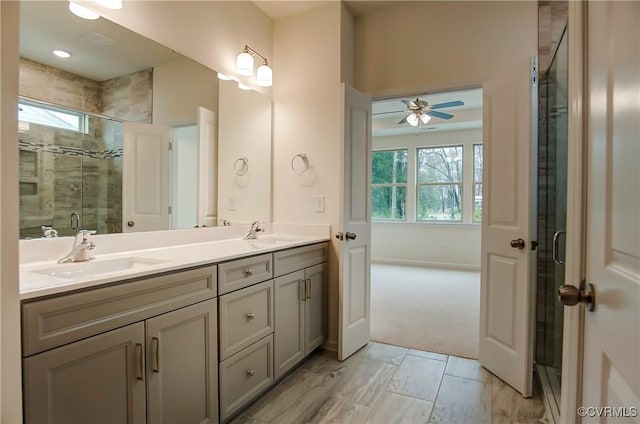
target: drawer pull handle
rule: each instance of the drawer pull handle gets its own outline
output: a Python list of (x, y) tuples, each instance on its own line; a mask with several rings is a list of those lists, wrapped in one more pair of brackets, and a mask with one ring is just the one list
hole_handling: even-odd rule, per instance
[(255, 314), (253, 313), (248, 313), (247, 315), (247, 319), (249, 320), (253, 320), (255, 318)]
[(160, 364), (159, 351), (159, 340), (157, 337), (153, 337), (152, 340), (152, 346), (154, 350), (155, 354), (155, 365), (152, 369), (153, 373), (158, 373), (160, 372), (159, 368)]
[(245, 276), (249, 276), (253, 275), (253, 271), (252, 269), (248, 269), (246, 270), (245, 271)]
[(143, 355), (143, 348), (142, 344), (138, 343), (137, 342), (135, 346), (136, 352), (137, 357), (138, 355), (138, 365), (139, 367), (137, 371), (136, 369), (136, 376), (137, 380), (143, 381), (144, 379), (143, 368), (144, 370)]
[(248, 369), (246, 372), (248, 377), (250, 377), (254, 376), (255, 372), (255, 370), (253, 369)]
[(311, 279), (307, 279), (306, 282), (306, 299), (311, 299)]

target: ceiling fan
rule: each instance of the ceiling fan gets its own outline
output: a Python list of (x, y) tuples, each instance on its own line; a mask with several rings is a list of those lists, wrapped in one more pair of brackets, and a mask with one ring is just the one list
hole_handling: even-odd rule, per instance
[(416, 98), (416, 100), (411, 101), (405, 100), (401, 100), (407, 107), (406, 111), (410, 113), (398, 122), (398, 124), (402, 124), (407, 123), (412, 126), (418, 126), (419, 123), (426, 124), (430, 121), (431, 117), (435, 117), (448, 120), (454, 117), (454, 115), (447, 113), (437, 111), (434, 109), (441, 109), (449, 107), (460, 106), (464, 105), (464, 102), (459, 100), (441, 103), (434, 105), (429, 105), (428, 102)]

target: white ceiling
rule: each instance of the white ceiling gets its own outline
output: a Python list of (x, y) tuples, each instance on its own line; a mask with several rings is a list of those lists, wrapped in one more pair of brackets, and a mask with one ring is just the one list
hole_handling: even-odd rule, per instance
[[(66, 1), (21, 1), (20, 6), (20, 55), (28, 59), (64, 70), (97, 81), (103, 81), (166, 63), (182, 59), (182, 56), (165, 47), (105, 19), (86, 20), (73, 15), (68, 9)], [(54, 49), (66, 50), (73, 55), (67, 59), (62, 59), (51, 54)]]
[[(482, 128), (482, 88), (472, 89), (426, 94), (374, 101), (372, 107), (372, 115), (373, 137), (379, 137), (432, 132)], [(408, 123), (398, 124), (400, 120), (407, 116), (407, 106), (400, 100), (414, 100), (417, 98), (432, 105), (458, 100), (464, 101), (464, 105), (437, 110), (454, 115), (454, 117), (448, 120), (432, 117), (428, 124), (417, 127), (412, 127)]]
[[(326, 0), (322, 1), (312, 0), (253, 0), (254, 4), (262, 10), (266, 15), (275, 20), (300, 13), (332, 2), (337, 2), (340, 0)], [(350, 1), (344, 1), (347, 7), (355, 17), (356, 17), (402, 3), (407, 3), (395, 0), (379, 1), (352, 0)]]

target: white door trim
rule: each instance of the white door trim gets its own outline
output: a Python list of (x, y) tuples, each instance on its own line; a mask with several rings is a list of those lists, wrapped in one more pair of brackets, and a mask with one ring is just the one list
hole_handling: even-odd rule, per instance
[[(565, 283), (578, 286), (585, 277), (585, 215), (585, 180), (586, 146), (585, 148), (587, 116), (584, 112), (584, 102), (586, 98), (584, 94), (585, 60), (584, 50), (586, 46), (585, 40), (586, 34), (585, 28), (587, 8), (584, 2), (569, 2), (568, 9), (568, 122), (567, 205), (567, 225)], [(562, 374), (560, 416), (563, 423), (571, 424), (581, 422), (576, 412), (581, 402), (584, 317), (584, 308), (569, 307), (564, 312)]]

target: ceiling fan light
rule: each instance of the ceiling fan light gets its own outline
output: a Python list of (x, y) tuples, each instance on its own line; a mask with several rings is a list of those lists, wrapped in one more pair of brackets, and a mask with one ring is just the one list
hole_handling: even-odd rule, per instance
[(266, 87), (270, 87), (273, 85), (272, 74), (272, 70), (267, 64), (263, 64), (257, 69), (256, 82), (259, 86)]
[(253, 74), (254, 60), (251, 54), (244, 51), (237, 56), (236, 67), (236, 71), (239, 75), (246, 76), (250, 76)]
[(431, 120), (431, 116), (430, 116), (425, 113), (424, 113), (420, 115), (420, 119), (424, 125), (425, 124), (426, 124)]
[(406, 121), (412, 126), (417, 126), (419, 121), (418, 115), (414, 114), (416, 113), (411, 113), (408, 117), (407, 115)]
[(99, 18), (100, 14), (72, 1), (69, 1), (68, 9), (75, 15), (81, 18), (89, 20), (95, 20)]

